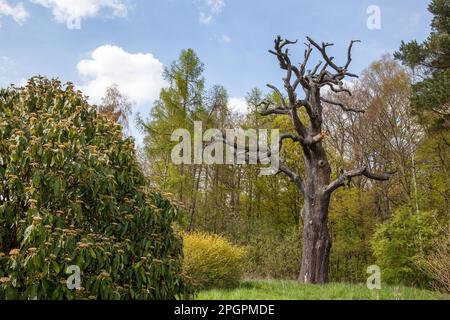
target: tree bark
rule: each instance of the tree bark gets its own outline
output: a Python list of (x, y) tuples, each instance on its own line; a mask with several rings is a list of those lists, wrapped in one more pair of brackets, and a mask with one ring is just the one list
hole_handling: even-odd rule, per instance
[(304, 147), (305, 171), (307, 174), (304, 181), (305, 194), (304, 205), (301, 213), (303, 222), (303, 243), (300, 275), (298, 280), (303, 283), (323, 284), (328, 282), (328, 272), (329, 258), (332, 242), (328, 227), (328, 212), (330, 201), (330, 194), (326, 192), (326, 187), (330, 184), (331, 169), (325, 152), (321, 142), (311, 146)]
[(301, 269), (298, 281), (303, 283), (320, 284), (324, 284), (328, 282), (328, 269), (331, 246), (331, 238), (328, 229), (327, 224), (316, 220), (310, 219), (308, 223), (305, 224), (303, 231), (303, 245), (301, 265)]

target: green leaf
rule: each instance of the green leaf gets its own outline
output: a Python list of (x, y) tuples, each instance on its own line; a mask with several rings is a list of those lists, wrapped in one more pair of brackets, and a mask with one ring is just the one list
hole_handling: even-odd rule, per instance
[(53, 269), (56, 274), (59, 274), (61, 270), (60, 266), (59, 265), (56, 261), (53, 261), (52, 264)]

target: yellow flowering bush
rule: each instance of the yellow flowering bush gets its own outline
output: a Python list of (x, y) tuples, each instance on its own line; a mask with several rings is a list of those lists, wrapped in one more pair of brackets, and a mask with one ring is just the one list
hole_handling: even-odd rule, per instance
[(194, 233), (188, 233), (183, 235), (184, 241), (184, 270), (197, 288), (210, 288), (214, 287), (223, 288), (232, 287), (236, 285), (240, 280), (244, 270), (243, 263), (244, 256), (246, 252), (245, 248), (233, 244), (228, 240), (222, 236), (211, 234), (196, 232)]

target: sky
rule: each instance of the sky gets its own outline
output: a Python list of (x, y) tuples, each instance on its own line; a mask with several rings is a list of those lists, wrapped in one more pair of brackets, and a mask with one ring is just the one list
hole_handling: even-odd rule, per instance
[[(265, 85), (269, 83), (280, 85), (283, 74), (274, 57), (268, 53), (276, 34), (292, 40), (299, 39), (299, 44), (291, 49), (292, 61), (302, 61), (304, 36), (310, 36), (318, 42), (331, 42), (336, 45), (329, 50), (338, 62), (344, 62), (349, 41), (355, 39), (363, 41), (355, 46), (350, 71), (358, 74), (385, 53), (391, 53), (398, 49), (401, 41), (424, 40), (430, 32), (431, 15), (426, 9), (430, 1), (420, 0), (287, 0), (281, 1), (255, 0), (8, 0), (0, 0), (0, 86), (4, 87), (12, 83), (20, 85), (33, 75), (40, 75), (72, 82), (87, 95), (92, 103), (98, 103), (109, 85), (116, 84), (134, 103), (133, 112), (147, 116), (165, 83), (162, 74), (164, 68), (177, 59), (182, 49), (193, 48), (204, 64), (207, 88), (217, 84), (225, 86), (230, 96), (230, 107), (237, 112), (246, 112), (245, 96), (252, 88), (257, 87), (267, 92)], [(131, 133), (140, 144), (143, 136), (135, 127), (132, 116)]]

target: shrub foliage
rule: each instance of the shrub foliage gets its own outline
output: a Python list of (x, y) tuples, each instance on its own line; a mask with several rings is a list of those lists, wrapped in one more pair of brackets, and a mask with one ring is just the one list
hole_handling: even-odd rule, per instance
[(437, 290), (446, 292), (450, 294), (450, 239), (444, 239), (440, 242), (438, 242), (427, 256), (421, 258), (416, 261), (416, 265), (422, 270), (431, 278), (432, 282), (432, 287)]
[[(190, 287), (182, 273), (182, 238), (172, 230), (172, 223), (177, 219), (178, 211), (171, 203), (159, 194), (146, 188), (147, 182), (139, 167), (135, 154), (133, 141), (122, 137), (121, 126), (97, 115), (96, 109), (88, 104), (82, 94), (69, 83), (63, 87), (59, 81), (35, 77), (23, 88), (12, 87), (0, 90), (0, 299), (171, 299), (190, 293)], [(77, 265), (81, 271), (81, 287), (71, 291), (66, 284), (71, 275), (67, 273), (67, 267)]]
[(243, 270), (243, 260), (245, 253), (245, 248), (234, 245), (222, 236), (197, 232), (184, 235), (184, 268), (186, 273), (191, 279), (195, 286), (202, 289), (214, 287), (217, 288), (228, 288), (237, 285), (242, 276)]
[(389, 283), (397, 284), (398, 283), (410, 285), (426, 286), (429, 282), (429, 277), (417, 266), (417, 261), (428, 255), (434, 247), (436, 242), (441, 239), (445, 231), (439, 223), (435, 211), (422, 211), (414, 212), (409, 207), (405, 207), (398, 210), (390, 220), (380, 225), (375, 233), (371, 243), (376, 259), (376, 264), (381, 267), (383, 280)]
[(296, 280), (300, 271), (301, 262), (299, 253), (301, 252), (301, 233), (297, 227), (284, 230), (284, 232), (270, 232), (262, 228), (260, 233), (252, 237), (249, 242), (248, 251), (245, 269), (247, 277), (252, 278), (285, 279), (292, 280)]

